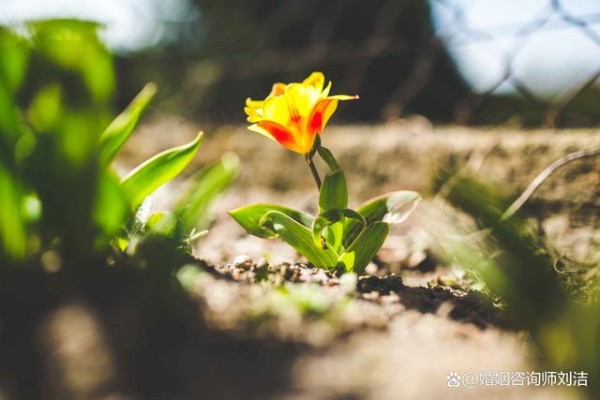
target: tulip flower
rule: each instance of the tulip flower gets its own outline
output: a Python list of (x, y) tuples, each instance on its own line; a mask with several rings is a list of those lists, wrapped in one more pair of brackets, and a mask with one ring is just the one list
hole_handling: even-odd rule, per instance
[[(403, 222), (414, 209), (420, 200), (420, 195), (411, 191), (399, 191), (386, 194), (372, 199), (357, 209), (348, 208), (348, 188), (344, 171), (330, 150), (321, 145), (320, 135), (337, 107), (339, 100), (357, 100), (358, 96), (337, 95), (329, 96), (331, 83), (324, 87), (324, 75), (320, 72), (314, 72), (301, 83), (276, 83), (267, 98), (261, 101), (247, 99), (245, 111), (251, 124), (250, 129), (278, 142), (288, 149), (304, 156), (319, 190), (318, 214), (314, 216), (279, 204), (260, 203), (239, 208), (228, 212), (247, 232), (261, 238), (280, 238), (296, 250), (315, 266), (332, 270), (361, 273), (375, 256), (389, 233), (390, 225)], [(322, 181), (313, 159), (318, 155), (329, 170)]]
[(358, 96), (340, 95), (329, 96), (331, 82), (324, 88), (325, 77), (322, 72), (314, 72), (300, 84), (296, 82), (287, 84), (279, 83), (274, 84), (271, 93), (262, 101), (247, 99), (245, 111), (248, 116), (247, 121), (253, 124), (247, 129), (263, 135), (278, 142), (287, 149), (303, 155), (309, 154), (313, 148), (317, 135), (321, 133), (337, 107), (338, 101), (358, 99)]

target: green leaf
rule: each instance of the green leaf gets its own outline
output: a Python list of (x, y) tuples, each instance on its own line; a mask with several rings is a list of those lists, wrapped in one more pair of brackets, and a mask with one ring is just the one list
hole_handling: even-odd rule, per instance
[(37, 49), (44, 59), (63, 71), (75, 72), (83, 82), (94, 102), (104, 103), (110, 100), (115, 85), (115, 77), (112, 59), (109, 51), (97, 34), (103, 25), (96, 22), (68, 19), (35, 20), (26, 24), (29, 32)]
[(334, 172), (341, 169), (341, 166), (334, 157), (330, 150), (324, 147), (319, 147), (318, 150), (317, 150), (320, 156), (323, 160), (328, 166), (330, 168), (331, 172)]
[[(384, 221), (393, 224), (399, 224), (405, 221), (414, 210), (422, 198), (417, 192), (411, 191), (396, 191), (379, 196), (369, 200), (362, 205), (357, 211), (364, 217), (367, 225), (377, 221)], [(345, 235), (344, 244), (347, 246), (356, 238), (362, 228), (355, 220), (347, 220), (345, 227)]]
[(30, 54), (29, 44), (26, 39), (20, 36), (6, 27), (0, 26), (0, 81), (6, 88), (11, 95), (14, 94), (21, 85), (27, 71), (27, 66)]
[(176, 177), (191, 161), (198, 151), (202, 140), (203, 134), (199, 133), (197, 137), (191, 142), (187, 144), (167, 150), (155, 156), (141, 164), (128, 174), (121, 182), (121, 184), (130, 201), (130, 207), (133, 209), (137, 208), (145, 198), (161, 186)]
[(343, 233), (343, 224), (339, 223), (339, 229), (335, 229), (332, 235), (332, 239), (327, 240), (323, 231), (324, 229), (333, 225), (337, 225), (338, 222), (343, 222), (347, 218), (356, 220), (362, 230), (366, 225), (365, 219), (357, 212), (347, 208), (342, 209), (334, 209), (318, 215), (314, 220), (312, 226), (312, 232), (314, 243), (318, 246), (323, 247), (322, 238), (323, 236), (335, 250), (339, 252)]
[(284, 214), (305, 227), (311, 226), (313, 218), (308, 214), (280, 205), (264, 203), (260, 203), (239, 208), (228, 212), (230, 216), (234, 218), (247, 232), (258, 237), (265, 238), (277, 237), (277, 233), (269, 226), (259, 224), (265, 214), (274, 211)]
[(113, 178), (110, 174), (106, 173), (99, 177), (97, 193), (93, 210), (93, 216), (96, 226), (99, 227), (105, 236), (110, 237), (116, 234), (122, 227), (126, 219), (129, 215), (129, 209), (127, 199), (122, 189), (119, 185), (116, 177)]
[(26, 40), (10, 30), (4, 27), (0, 27), (0, 148), (9, 148), (18, 139), (22, 129), (18, 110), (15, 104), (14, 94), (21, 85), (28, 68), (29, 51), (28, 44)]
[(310, 229), (302, 225), (284, 213), (277, 211), (271, 211), (264, 215), (259, 224), (264, 225), (268, 224), (276, 232), (279, 237), (301, 254), (310, 262), (314, 265), (322, 268), (331, 269), (335, 266), (338, 255), (333, 249), (323, 249), (314, 244)]
[(339, 169), (334, 172), (328, 173), (324, 179), (320, 192), (319, 203), (319, 209), (321, 213), (334, 209), (346, 208), (348, 205), (348, 193), (346, 179), (343, 170)]
[(100, 157), (102, 165), (108, 165), (113, 160), (120, 149), (127, 140), (134, 129), (143, 113), (153, 98), (157, 90), (155, 83), (148, 83), (123, 112), (115, 118), (101, 135), (100, 140), (101, 152)]
[(8, 258), (14, 260), (21, 260), (26, 257), (27, 245), (27, 238), (25, 224), (22, 217), (22, 203), (24, 199), (20, 185), (16, 181), (14, 175), (0, 164), (0, 259)]
[(208, 224), (208, 209), (215, 199), (220, 194), (229, 187), (235, 178), (239, 170), (239, 158), (234, 154), (230, 153), (225, 155), (217, 163), (205, 168), (198, 173), (191, 179), (192, 185), (188, 191), (179, 201), (176, 212), (179, 216), (182, 232), (187, 235), (196, 228), (204, 229)]
[(344, 266), (345, 270), (349, 272), (353, 272), (360, 274), (372, 260), (383, 244), (389, 232), (389, 224), (384, 222), (374, 222), (361, 231), (356, 239), (338, 259), (338, 265)]
[(176, 215), (172, 212), (157, 212), (150, 215), (145, 225), (148, 230), (147, 234), (159, 234), (164, 236), (169, 237), (173, 236), (177, 227), (177, 219)]

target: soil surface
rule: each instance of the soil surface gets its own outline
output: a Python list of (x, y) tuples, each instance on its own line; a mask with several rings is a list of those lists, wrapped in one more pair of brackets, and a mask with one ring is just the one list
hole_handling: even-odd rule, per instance
[[(543, 370), (528, 336), (511, 323), (500, 307), (476, 290), (469, 274), (439, 258), (426, 216), (433, 210), (444, 210), (441, 200), (431, 190), (437, 167), (450, 165), (466, 170), (496, 185), (504, 194), (516, 198), (539, 172), (558, 158), (572, 151), (600, 147), (600, 137), (595, 131), (522, 131), (516, 128), (472, 129), (461, 127), (434, 128), (424, 120), (417, 118), (387, 125), (332, 128), (323, 136), (323, 145), (331, 149), (345, 168), (353, 205), (386, 191), (406, 189), (421, 191), (426, 198), (408, 222), (395, 228), (375, 261), (362, 276), (333, 274), (307, 266), (299, 255), (277, 240), (266, 241), (248, 235), (229, 218), (225, 211), (254, 202), (274, 202), (314, 212), (317, 194), (303, 159), (238, 126), (208, 131), (198, 165), (218, 158), (225, 150), (237, 152), (244, 168), (233, 187), (214, 207), (215, 221), (208, 236), (201, 241), (193, 254), (203, 261), (200, 267), (183, 267), (178, 278), (192, 296), (197, 312), (209, 329), (227, 339), (208, 354), (197, 374), (187, 371), (193, 383), (186, 398), (313, 399), (582, 399), (582, 393), (570, 388), (501, 385), (448, 388), (451, 371), (460, 375)], [(523, 210), (537, 223), (559, 255), (588, 272), (600, 261), (600, 174), (600, 160), (588, 159), (569, 164), (546, 181)], [(125, 170), (155, 152), (191, 137), (201, 127), (171, 118), (162, 118), (143, 127), (129, 144), (119, 166)], [(168, 187), (160, 190), (154, 207), (167, 207), (170, 197)]]

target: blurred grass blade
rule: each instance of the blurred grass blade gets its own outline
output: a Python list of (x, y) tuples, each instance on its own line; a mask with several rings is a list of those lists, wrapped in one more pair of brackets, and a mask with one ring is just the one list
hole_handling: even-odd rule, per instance
[(0, 246), (0, 259), (8, 258), (14, 260), (21, 260), (26, 256), (27, 240), (25, 226), (22, 216), (23, 197), (20, 189), (14, 178), (7, 169), (0, 164)]
[(239, 170), (239, 160), (235, 154), (230, 153), (223, 156), (220, 161), (202, 170), (191, 179), (193, 183), (185, 196), (180, 199), (177, 211), (180, 217), (181, 228), (185, 234), (188, 234), (196, 228), (205, 228), (208, 224), (208, 209), (217, 196), (229, 187), (235, 178)]
[[(566, 302), (566, 294), (559, 280), (551, 254), (542, 250), (542, 243), (523, 220), (514, 217), (501, 222), (501, 217), (506, 206), (506, 199), (499, 195), (494, 187), (470, 177), (462, 177), (456, 180), (447, 196), (448, 201), (455, 207), (473, 217), (482, 227), (491, 228), (488, 232), (491, 239), (484, 242), (490, 247), (489, 253), (479, 252), (472, 241), (463, 241), (464, 253), (474, 253), (470, 258), (474, 262), (470, 265), (465, 262), (464, 266), (480, 274), (495, 294), (501, 295), (507, 302), (508, 309), (515, 321), (535, 333), (548, 322), (557, 319)], [(493, 263), (487, 262), (492, 258), (493, 253)]]
[(366, 228), (362, 230), (356, 239), (339, 258), (338, 262), (345, 267), (346, 271), (353, 272), (360, 274), (372, 260), (383, 244), (389, 233), (389, 224), (384, 222), (374, 222)]
[[(398, 224), (404, 222), (414, 210), (422, 198), (417, 192), (411, 191), (397, 191), (378, 196), (369, 200), (362, 205), (357, 211), (364, 217), (367, 225), (377, 221), (384, 221), (393, 224)], [(347, 220), (345, 228), (346, 235), (344, 241), (346, 248), (356, 238), (362, 229), (356, 220)]]
[(338, 256), (336, 252), (331, 248), (323, 249), (314, 244), (310, 229), (302, 225), (287, 215), (278, 211), (271, 211), (264, 215), (259, 223), (260, 225), (269, 224), (279, 237), (301, 254), (310, 262), (315, 266), (328, 269), (335, 267)]
[(121, 187), (118, 183), (118, 179), (104, 172), (99, 179), (97, 193), (94, 206), (93, 215), (95, 224), (107, 239), (117, 234), (123, 225), (129, 213), (129, 205)]
[(27, 22), (28, 32), (31, 36), (40, 55), (48, 62), (63, 71), (69, 71), (78, 75), (91, 97), (92, 103), (106, 105), (111, 99), (115, 84), (115, 77), (111, 53), (99, 37), (98, 32), (103, 26), (97, 22), (72, 19), (48, 19)]
[(203, 134), (199, 133), (197, 137), (191, 142), (187, 144), (164, 151), (151, 158), (137, 167), (124, 178), (121, 182), (122, 187), (129, 198), (131, 208), (135, 209), (142, 203), (145, 198), (161, 186), (168, 182), (178, 175), (191, 161), (194, 157), (199, 149), (202, 140)]
[(5, 27), (0, 26), (0, 80), (4, 83), (11, 94), (14, 94), (21, 85), (27, 70), (27, 65), (29, 57), (29, 47), (26, 40)]
[(265, 224), (261, 225), (260, 223), (264, 215), (272, 211), (276, 211), (286, 215), (303, 226), (307, 228), (311, 226), (313, 218), (308, 214), (280, 205), (264, 203), (260, 203), (239, 208), (228, 212), (247, 232), (258, 237), (265, 238), (277, 237), (277, 233), (269, 226)]
[(29, 56), (29, 49), (26, 40), (4, 27), (0, 27), (0, 143), (1, 147), (13, 145), (15, 140), (19, 137), (20, 129), (19, 114), (14, 102), (14, 95), (22, 83), (25, 74), (27, 70), (27, 63)]
[(148, 83), (123, 112), (115, 118), (101, 135), (100, 139), (101, 153), (100, 157), (102, 165), (107, 165), (111, 163), (120, 149), (127, 140), (135, 128), (141, 116), (155, 95), (157, 90), (155, 83)]
[(320, 191), (319, 202), (319, 209), (321, 213), (334, 209), (340, 209), (348, 207), (348, 195), (347, 184), (344, 172), (340, 168), (334, 172), (328, 173), (325, 177)]

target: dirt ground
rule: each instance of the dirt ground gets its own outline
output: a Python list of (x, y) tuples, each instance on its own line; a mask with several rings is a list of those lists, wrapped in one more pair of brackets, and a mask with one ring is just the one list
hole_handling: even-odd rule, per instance
[[(246, 235), (228, 216), (225, 211), (254, 202), (275, 202), (313, 212), (317, 194), (303, 159), (239, 127), (207, 130), (198, 166), (217, 158), (224, 150), (238, 153), (243, 169), (233, 188), (214, 206), (215, 223), (193, 254), (206, 262), (203, 268), (183, 268), (179, 278), (195, 300), (195, 307), (210, 330), (226, 337), (229, 350), (209, 352), (196, 377), (193, 371), (186, 371), (193, 383), (186, 398), (233, 399), (498, 399), (580, 399), (583, 394), (573, 388), (500, 386), (448, 387), (449, 374), (517, 372), (539, 370), (538, 354), (525, 333), (517, 329), (491, 300), (468, 288), (464, 271), (447, 265), (431, 250), (435, 246), (419, 214), (436, 207), (438, 199), (429, 191), (437, 167), (451, 164), (478, 175), (516, 198), (534, 177), (551, 162), (570, 151), (600, 147), (600, 136), (589, 130), (550, 131), (546, 130), (522, 131), (517, 128), (475, 129), (460, 127), (432, 127), (427, 121), (417, 118), (385, 125), (328, 128), (322, 143), (333, 151), (345, 168), (355, 205), (371, 196), (393, 190), (407, 189), (420, 191), (426, 198), (409, 222), (394, 229), (379, 256), (379, 262), (369, 266), (364, 277), (336, 276), (310, 267), (292, 250), (276, 240), (266, 241)], [(584, 267), (596, 266), (600, 260), (600, 162), (596, 159), (574, 162), (551, 177), (525, 207), (562, 257)], [(201, 127), (172, 118), (161, 118), (142, 127), (128, 145), (120, 167), (125, 168), (175, 142), (182, 143)], [(157, 209), (168, 204), (169, 189), (161, 189), (156, 202)]]

